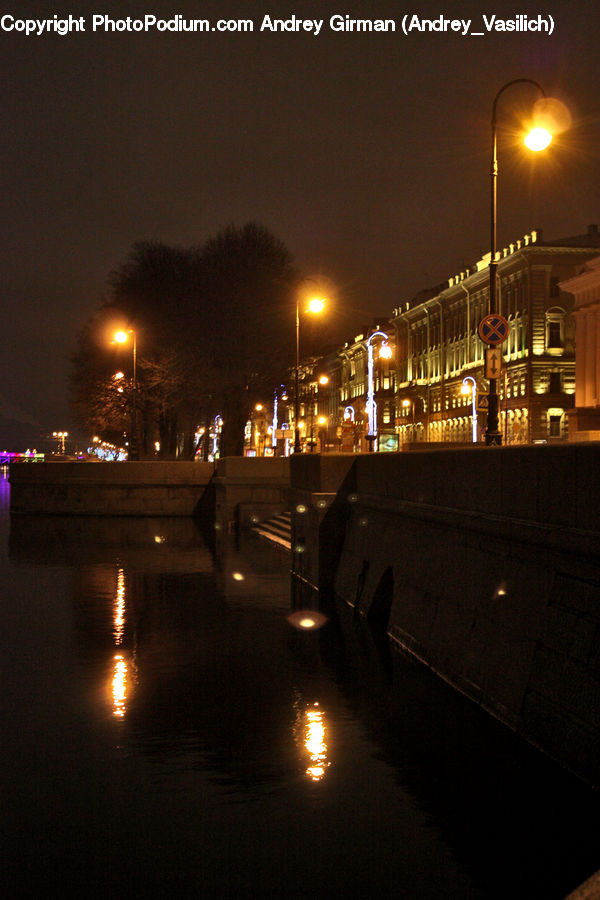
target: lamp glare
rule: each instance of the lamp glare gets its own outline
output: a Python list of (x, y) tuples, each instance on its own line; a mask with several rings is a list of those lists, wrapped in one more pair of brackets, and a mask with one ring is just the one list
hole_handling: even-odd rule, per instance
[(526, 146), (531, 150), (537, 152), (544, 150), (548, 147), (552, 139), (552, 135), (547, 129), (540, 127), (535, 127), (526, 136), (524, 141)]
[(319, 313), (323, 311), (325, 304), (323, 300), (319, 298), (313, 298), (308, 305), (308, 310), (312, 313)]

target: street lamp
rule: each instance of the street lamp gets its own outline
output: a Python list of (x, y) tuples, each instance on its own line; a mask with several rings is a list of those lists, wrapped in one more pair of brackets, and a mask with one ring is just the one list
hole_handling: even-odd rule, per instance
[(132, 420), (129, 456), (129, 460), (139, 460), (137, 444), (137, 375), (136, 371), (137, 363), (137, 347), (136, 332), (132, 329), (117, 331), (114, 335), (114, 341), (118, 343), (123, 344), (127, 342), (130, 335), (132, 339), (133, 367), (132, 396)]
[(461, 393), (465, 395), (471, 394), (472, 404), (472, 439), (473, 443), (477, 443), (477, 411), (476, 407), (477, 387), (475, 379), (471, 376), (464, 376), (462, 384)]
[[(300, 452), (299, 408), (299, 373), (300, 357), (299, 348), (300, 344), (299, 340), (300, 334), (300, 296), (298, 292), (296, 303), (296, 356), (295, 379), (294, 429), (295, 430), (294, 449), (295, 454)], [(325, 308), (325, 302), (323, 298), (313, 297), (308, 303), (306, 311), (315, 314), (319, 314)], [(304, 279), (307, 281), (313, 279)]]
[(369, 452), (373, 451), (375, 441), (377, 434), (377, 407), (374, 395), (374, 352), (372, 342), (374, 338), (379, 337), (383, 338), (383, 342), (379, 354), (381, 358), (391, 358), (391, 349), (387, 343), (388, 335), (382, 331), (376, 331), (366, 340), (367, 352), (368, 384), (367, 399), (368, 427), (368, 433), (366, 438), (369, 443)]
[(61, 448), (61, 452), (64, 457), (65, 451), (65, 441), (68, 436), (68, 431), (57, 431), (59, 432), (53, 431), (53, 437), (57, 438)]
[[(499, 90), (494, 99), (492, 107), (492, 131), (491, 176), (491, 212), (490, 223), (491, 229), (490, 242), (491, 246), (489, 270), (489, 315), (497, 315), (497, 268), (498, 264), (496, 260), (497, 222), (497, 184), (498, 172), (497, 149), (497, 106), (500, 96), (512, 85), (524, 83), (533, 85), (545, 99), (545, 91), (536, 81), (526, 78), (518, 78), (508, 82)], [(500, 445), (502, 441), (499, 429), (497, 379), (492, 377), (489, 381), (489, 395), (486, 433), (485, 437), (486, 445)], [(525, 138), (526, 147), (535, 151), (543, 150), (549, 145), (552, 136), (548, 129), (536, 126)]]

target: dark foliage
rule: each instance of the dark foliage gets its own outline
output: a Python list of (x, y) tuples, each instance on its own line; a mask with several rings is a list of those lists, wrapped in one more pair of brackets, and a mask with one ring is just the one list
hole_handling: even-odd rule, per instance
[[(118, 326), (135, 330), (137, 340), (138, 443), (144, 455), (151, 455), (155, 439), (160, 441), (162, 456), (194, 455), (193, 437), (197, 427), (221, 413), (224, 423), (221, 445), (222, 455), (242, 453), (244, 426), (252, 405), (282, 379), (294, 358), (294, 289), (298, 279), (286, 246), (261, 225), (250, 223), (242, 227), (229, 226), (198, 248), (186, 249), (148, 242), (134, 244), (127, 260), (109, 276), (110, 294), (82, 331), (73, 355), (70, 385), (73, 414), (80, 425), (104, 437), (120, 435), (129, 430), (132, 380), (131, 347), (110, 347), (110, 335)], [(118, 368), (126, 374), (117, 389), (113, 375)]]

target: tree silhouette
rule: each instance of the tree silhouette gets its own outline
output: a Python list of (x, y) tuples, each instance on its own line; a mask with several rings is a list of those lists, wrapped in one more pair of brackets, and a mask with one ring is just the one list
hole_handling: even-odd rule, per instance
[(249, 223), (240, 228), (229, 226), (205, 243), (199, 254), (200, 287), (207, 320), (210, 324), (206, 342), (212, 369), (217, 374), (214, 393), (224, 422), (221, 443), (221, 455), (240, 455), (243, 451), (243, 436), (245, 423), (256, 400), (264, 398), (266, 391), (271, 392), (293, 360), (295, 308), (292, 299), (297, 276), (292, 264), (292, 257), (284, 244), (258, 223)]
[(127, 368), (131, 350), (110, 348), (110, 332), (118, 326), (134, 329), (137, 339), (138, 444), (145, 455), (151, 455), (154, 439), (159, 438), (162, 457), (192, 456), (195, 429), (220, 414), (224, 422), (220, 449), (221, 455), (242, 454), (244, 426), (254, 403), (270, 392), (294, 361), (294, 289), (298, 279), (286, 246), (260, 224), (249, 223), (241, 227), (229, 226), (199, 247), (185, 249), (156, 242), (136, 242), (125, 261), (109, 277), (110, 294), (83, 329), (71, 359), (70, 391), (73, 414), (80, 424), (96, 432), (121, 434), (129, 429), (125, 399), (130, 398), (131, 374), (129, 365), (122, 392), (110, 392), (115, 368)]

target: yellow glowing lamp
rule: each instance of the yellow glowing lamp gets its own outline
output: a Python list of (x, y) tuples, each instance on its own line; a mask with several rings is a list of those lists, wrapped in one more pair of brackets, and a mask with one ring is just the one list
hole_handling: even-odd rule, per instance
[(379, 353), (380, 358), (385, 359), (390, 359), (392, 356), (392, 349), (387, 343), (383, 343), (380, 348)]
[(546, 128), (540, 127), (535, 127), (527, 134), (524, 140), (525, 145), (531, 150), (535, 152), (540, 152), (548, 147), (552, 139), (552, 135)]
[(117, 343), (123, 343), (127, 342), (128, 338), (128, 333), (122, 330), (115, 332), (114, 339)]
[(329, 377), (326, 375), (321, 375), (318, 380), (320, 385), (327, 385), (329, 381)]
[(309, 301), (308, 307), (308, 311), (315, 314), (321, 313), (325, 307), (325, 303), (323, 299), (318, 298), (314, 298)]
[(472, 389), (470, 384), (466, 383), (464, 383), (461, 387), (461, 394), (464, 395), (470, 395)]

